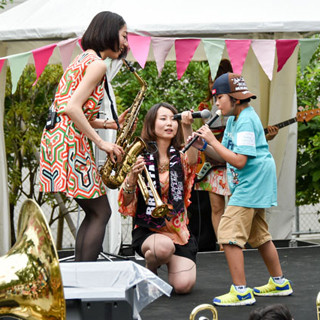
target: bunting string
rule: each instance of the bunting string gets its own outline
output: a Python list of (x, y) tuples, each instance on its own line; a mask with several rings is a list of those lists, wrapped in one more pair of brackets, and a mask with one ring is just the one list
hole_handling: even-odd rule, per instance
[[(167, 38), (142, 36), (130, 33), (128, 36), (129, 47), (134, 58), (143, 69), (149, 56), (150, 46), (152, 46), (153, 54), (157, 66), (159, 78), (169, 52), (174, 48), (176, 57), (177, 78), (181, 79), (201, 42), (203, 45), (205, 54), (207, 58), (212, 76), (214, 79), (225, 48), (235, 73), (241, 74), (249, 49), (252, 49), (259, 63), (270, 81), (272, 80), (274, 67), (277, 62), (276, 72), (280, 72), (293, 53), (297, 46), (300, 51), (300, 64), (302, 72), (310, 61), (314, 53), (320, 45), (320, 39), (301, 39), (297, 40), (291, 39), (266, 40), (262, 39), (233, 39), (183, 38)], [(65, 70), (69, 63), (74, 50), (77, 45), (81, 48), (81, 38), (72, 38), (60, 42), (37, 48), (31, 51), (4, 57), (0, 57), (0, 73), (6, 60), (8, 61), (11, 69), (12, 93), (16, 92), (17, 84), (26, 65), (32, 57), (35, 65), (37, 79), (34, 84), (35, 85), (49, 61), (51, 56), (57, 47), (60, 54), (62, 67)]]

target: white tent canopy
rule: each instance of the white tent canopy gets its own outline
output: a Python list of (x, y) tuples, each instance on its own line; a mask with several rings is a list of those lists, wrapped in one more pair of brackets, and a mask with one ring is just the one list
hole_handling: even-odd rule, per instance
[(280, 1), (276, 0), (262, 1), (249, 0), (241, 1), (227, 0), (223, 1), (205, 0), (196, 1), (184, 0), (178, 0), (148, 1), (144, 0), (128, 1), (106, 0), (85, 1), (71, 0), (67, 1), (59, 0), (29, 0), (0, 15), (0, 40), (22, 40), (63, 39), (81, 35), (84, 31), (95, 14), (101, 11), (107, 10), (116, 12), (123, 16), (127, 22), (129, 31), (142, 35), (163, 36), (188, 36), (211, 36), (233, 34), (282, 33), (320, 31), (320, 24), (318, 12), (319, 4), (317, 0), (302, 1), (298, 0)]
[[(262, 1), (250, 0), (237, 1), (233, 0), (217, 1), (211, 0), (193, 1), (189, 0), (161, 1), (139, 0), (134, 1), (98, 0), (93, 1), (77, 0), (28, 0), (0, 15), (0, 58), (34, 49), (61, 40), (81, 36), (95, 14), (105, 10), (116, 12), (123, 16), (127, 23), (129, 32), (144, 35), (159, 37), (214, 38), (212, 37), (245, 39), (254, 38), (265, 39), (286, 38), (298, 38), (310, 33), (320, 31), (319, 0), (281, 0)], [(294, 52), (281, 71), (277, 73), (275, 64), (273, 78), (270, 82), (259, 64), (253, 52), (249, 50), (243, 69), (243, 73), (251, 90), (257, 94), (258, 98), (253, 105), (260, 116), (264, 125), (278, 123), (293, 117), (297, 111), (295, 85), (298, 48)], [(271, 210), (270, 225), (274, 237), (281, 239), (290, 237), (295, 208), (295, 171), (297, 130), (295, 125), (282, 130), (275, 140), (270, 143), (270, 148), (276, 160), (279, 183), (278, 207)], [(6, 166), (3, 133), (4, 95), (6, 68), (2, 68), (0, 79), (0, 206), (1, 213), (0, 224), (0, 254), (7, 251), (9, 247), (8, 196)], [(207, 59), (201, 45), (193, 58)], [(223, 56), (228, 57), (226, 51)]]

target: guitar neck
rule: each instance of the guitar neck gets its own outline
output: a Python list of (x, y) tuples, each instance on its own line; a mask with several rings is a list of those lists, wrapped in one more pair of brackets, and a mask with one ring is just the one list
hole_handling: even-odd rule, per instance
[[(281, 122), (277, 124), (273, 125), (274, 126), (278, 127), (280, 129), (284, 127), (294, 123), (297, 122), (297, 118), (295, 117), (293, 118), (292, 118), (288, 120)], [(265, 134), (269, 133), (268, 132), (268, 130), (266, 127), (264, 130)]]

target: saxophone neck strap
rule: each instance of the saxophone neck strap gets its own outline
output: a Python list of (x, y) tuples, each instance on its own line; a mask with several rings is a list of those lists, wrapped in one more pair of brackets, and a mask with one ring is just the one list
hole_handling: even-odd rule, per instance
[[(105, 75), (105, 81), (104, 86), (105, 84), (105, 90), (109, 99), (111, 105), (111, 109), (113, 120), (116, 122), (118, 130), (120, 129), (120, 127), (117, 114), (114, 107), (113, 101), (110, 94), (109, 87), (107, 79), (107, 75)], [(94, 51), (96, 52), (97, 56), (101, 58), (101, 55), (99, 51), (98, 50)]]
[(108, 98), (110, 102), (112, 115), (114, 121), (116, 122), (118, 130), (120, 129), (120, 126), (117, 114), (114, 107), (113, 101), (110, 95), (109, 87), (107, 79), (107, 75), (105, 75), (105, 81), (104, 86), (105, 84), (105, 90), (107, 94)]

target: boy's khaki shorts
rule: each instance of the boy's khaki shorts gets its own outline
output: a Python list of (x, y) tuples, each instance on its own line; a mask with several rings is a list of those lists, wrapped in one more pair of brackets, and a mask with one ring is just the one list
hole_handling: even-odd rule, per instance
[(234, 206), (228, 206), (221, 219), (218, 229), (218, 244), (232, 244), (244, 248), (245, 244), (248, 242), (252, 248), (256, 248), (272, 239), (271, 235), (268, 230), (268, 226), (265, 217), (265, 209), (249, 208)]

